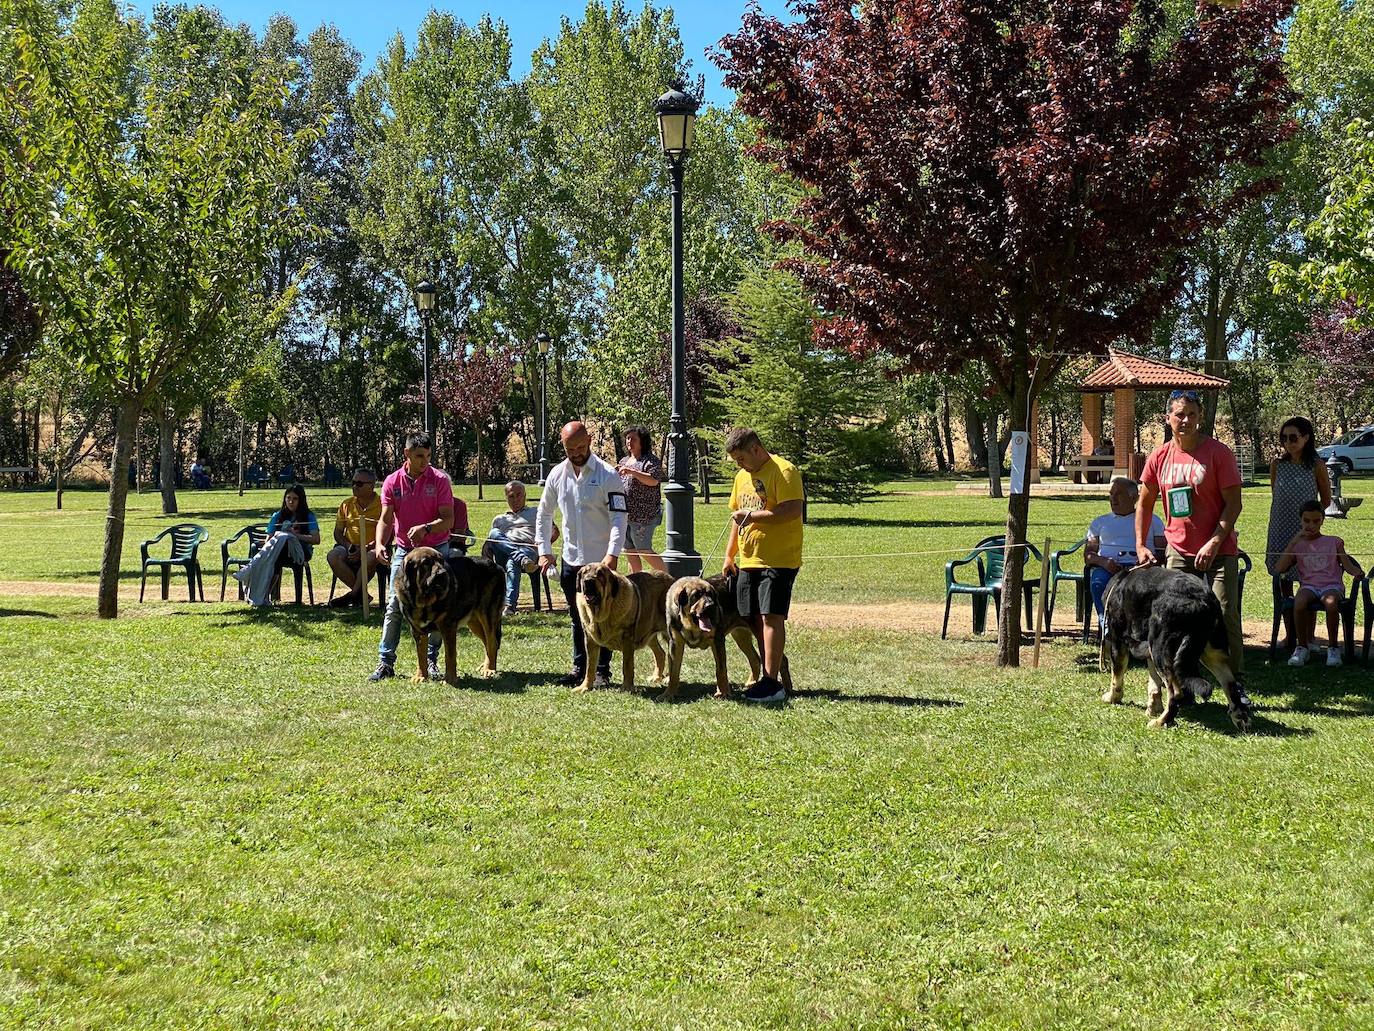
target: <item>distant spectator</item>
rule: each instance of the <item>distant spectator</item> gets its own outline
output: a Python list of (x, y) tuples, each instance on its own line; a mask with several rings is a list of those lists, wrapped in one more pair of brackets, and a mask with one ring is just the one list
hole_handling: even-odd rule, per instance
[[(1110, 512), (1093, 519), (1088, 530), (1083, 560), (1089, 572), (1089, 586), (1100, 629), (1103, 621), (1105, 591), (1112, 577), (1137, 564), (1135, 524), (1135, 510), (1139, 495), (1139, 485), (1129, 477), (1117, 476), (1112, 479), (1109, 494)], [(1155, 551), (1161, 556), (1166, 548), (1165, 529), (1159, 517), (1152, 514), (1150, 536)]]
[[(532, 572), (537, 569), (537, 549), (535, 543), (535, 533), (537, 526), (537, 508), (527, 504), (526, 486), (518, 480), (512, 480), (504, 487), (508, 510), (495, 516), (482, 551), (504, 570), (506, 583), (505, 614), (510, 615), (516, 611), (522, 572)], [(558, 540), (559, 532), (555, 525), (552, 535), (552, 541)]]
[(310, 560), (314, 546), (320, 543), (320, 533), (317, 519), (309, 508), (305, 488), (299, 484), (294, 484), (284, 492), (281, 508), (271, 516), (267, 525), (268, 539), (246, 564), (232, 575), (246, 586), (250, 605), (263, 608), (270, 606), (272, 587), (287, 562), (301, 566)]
[(650, 434), (646, 427), (637, 425), (626, 429), (624, 441), (629, 454), (620, 460), (617, 469), (626, 491), (627, 521), (625, 553), (632, 572), (641, 571), (643, 561), (658, 571), (667, 571), (663, 560), (653, 549), (654, 534), (663, 517), (661, 494), (663, 467), (659, 458), (652, 453)]
[[(334, 531), (335, 546), (326, 554), (327, 561), (335, 576), (347, 586), (348, 590), (330, 602), (330, 607), (339, 608), (360, 604), (363, 588), (369, 584), (378, 567), (375, 555), (369, 544), (373, 539), (381, 513), (381, 498), (375, 489), (377, 474), (370, 469), (358, 469), (352, 477), (352, 496), (344, 500), (338, 509)], [(360, 535), (360, 515), (363, 523)]]
[(197, 489), (208, 489), (212, 486), (212, 482), (208, 469), (202, 462), (199, 456), (193, 463), (190, 471), (192, 486)]
[(322, 476), (324, 486), (332, 488), (341, 485), (342, 481), (342, 476), (340, 471), (337, 466), (327, 461), (323, 467)]

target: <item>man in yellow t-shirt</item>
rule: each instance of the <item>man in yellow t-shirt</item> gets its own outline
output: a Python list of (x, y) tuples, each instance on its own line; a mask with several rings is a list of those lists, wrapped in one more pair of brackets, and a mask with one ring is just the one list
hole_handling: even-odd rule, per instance
[(745, 692), (746, 702), (783, 702), (787, 694), (779, 679), (785, 650), (786, 625), (793, 585), (801, 564), (803, 528), (802, 519), (804, 493), (801, 474), (793, 464), (766, 451), (754, 429), (740, 428), (730, 432), (725, 444), (729, 455), (740, 468), (733, 485), (730, 502), (736, 532), (729, 534), (724, 561), (724, 573), (737, 576), (736, 596), (739, 613), (750, 621), (764, 662), (760, 680)]
[(326, 554), (327, 562), (334, 573), (350, 590), (330, 601), (330, 607), (339, 608), (360, 604), (362, 587), (369, 583), (377, 568), (377, 562), (369, 547), (360, 547), (359, 532), (359, 514), (363, 514), (366, 524), (363, 541), (370, 543), (381, 515), (381, 497), (375, 490), (376, 474), (368, 469), (357, 469), (352, 478), (352, 496), (344, 500), (338, 510), (334, 532), (335, 546)]

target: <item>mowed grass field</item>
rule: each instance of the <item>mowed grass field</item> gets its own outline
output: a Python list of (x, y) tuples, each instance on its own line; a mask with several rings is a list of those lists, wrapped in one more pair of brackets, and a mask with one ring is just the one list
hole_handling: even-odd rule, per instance
[[(993, 638), (969, 635), (968, 601), (956, 606), (951, 640), (855, 616), (859, 606), (939, 605), (944, 563), (1002, 525), (1005, 501), (949, 494), (950, 483), (897, 484), (863, 507), (814, 506), (797, 598), (812, 614), (789, 638), (799, 693), (785, 708), (760, 710), (708, 698), (709, 656), (690, 655), (685, 703), (665, 706), (618, 689), (577, 698), (551, 683), (568, 665), (566, 617), (523, 613), (508, 620), (497, 681), (368, 684), (381, 618), (287, 606), (260, 617), (237, 604), (170, 602), (124, 600), (118, 622), (92, 617), (105, 498), (73, 491), (58, 514), (49, 494), (0, 493), (0, 1024), (22, 1028), (349, 1027), (1120, 1027), (1374, 1027), (1374, 670), (1271, 667), (1252, 649), (1247, 684), (1259, 708), (1254, 734), (1236, 735), (1218, 702), (1188, 708), (1172, 732), (1146, 730), (1143, 669), (1131, 670), (1125, 707), (1103, 706), (1095, 654), (1064, 634), (1046, 643), (1040, 669), (997, 670)], [(218, 596), (218, 541), (277, 505), (280, 492), (183, 492), (181, 517), (209, 526), (207, 590)], [(1105, 498), (1033, 499), (1032, 540), (1075, 541)], [(170, 522), (147, 494), (131, 501), (123, 575), (137, 585), (137, 543)], [(1368, 567), (1374, 559), (1374, 501), (1332, 529)], [(1247, 490), (1242, 545), (1262, 551), (1268, 491)], [(698, 548), (714, 556), (726, 513), (722, 504), (698, 507)], [(1260, 571), (1247, 587), (1246, 618), (1268, 621), (1268, 580)], [(464, 488), (476, 528), (502, 507)], [(461, 636), (459, 670), (478, 667), (477, 643)], [(329, 570), (316, 554), (316, 600), (328, 594)], [(331, 513), (343, 491), (319, 491), (313, 505)]]

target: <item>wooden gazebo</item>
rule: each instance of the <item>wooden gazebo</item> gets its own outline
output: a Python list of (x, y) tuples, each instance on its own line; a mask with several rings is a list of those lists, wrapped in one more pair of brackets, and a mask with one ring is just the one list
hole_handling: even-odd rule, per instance
[(1114, 401), (1112, 472), (1138, 478), (1144, 466), (1144, 456), (1134, 451), (1136, 394), (1139, 390), (1220, 390), (1230, 386), (1229, 380), (1127, 352), (1110, 349), (1107, 360), (1080, 383), (1079, 389), (1083, 396), (1082, 452), (1085, 460), (1099, 451), (1103, 441), (1104, 404), (1103, 395), (1111, 393)]

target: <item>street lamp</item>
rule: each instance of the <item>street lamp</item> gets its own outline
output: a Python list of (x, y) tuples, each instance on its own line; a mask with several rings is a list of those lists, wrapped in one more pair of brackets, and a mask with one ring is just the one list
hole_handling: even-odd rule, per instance
[(424, 279), (415, 288), (416, 305), (422, 317), (423, 329), (423, 382), (424, 426), (425, 433), (430, 436), (431, 448), (433, 444), (431, 413), (432, 409), (432, 394), (430, 364), (431, 340), (431, 317), (435, 302), (436, 288), (430, 281)]
[(551, 339), (547, 333), (541, 332), (535, 337), (540, 358), (541, 374), (541, 390), (538, 433), (539, 439), (539, 453), (538, 457), (539, 471), (539, 485), (544, 486), (547, 478), (547, 459), (546, 454), (548, 433), (547, 422), (547, 393), (548, 371), (547, 365)]
[(662, 556), (668, 572), (677, 577), (700, 575), (703, 560), (694, 547), (694, 491), (691, 481), (691, 460), (695, 452), (686, 417), (686, 365), (684, 333), (682, 203), (684, 166), (694, 138), (694, 124), (698, 102), (684, 91), (680, 83), (657, 99), (656, 106), (661, 147), (668, 160), (671, 181), (672, 237), (671, 285), (672, 290), (671, 411), (669, 441), (669, 481), (664, 490), (666, 546)]

